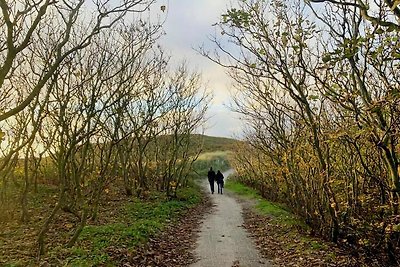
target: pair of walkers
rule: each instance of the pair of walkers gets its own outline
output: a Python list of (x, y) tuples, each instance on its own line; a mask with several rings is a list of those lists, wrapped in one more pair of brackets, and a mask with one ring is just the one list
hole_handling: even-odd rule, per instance
[(208, 180), (210, 184), (211, 193), (213, 194), (214, 192), (214, 184), (216, 181), (218, 188), (218, 193), (223, 194), (222, 190), (224, 186), (224, 177), (222, 173), (221, 173), (219, 169), (216, 174), (212, 167), (210, 167), (210, 169), (208, 172)]

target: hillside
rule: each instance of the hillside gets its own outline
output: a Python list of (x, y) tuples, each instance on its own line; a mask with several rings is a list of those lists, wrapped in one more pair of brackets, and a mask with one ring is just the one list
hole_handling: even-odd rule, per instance
[(194, 135), (194, 138), (202, 139), (203, 149), (202, 148), (202, 153), (212, 152), (217, 151), (225, 151), (232, 150), (235, 144), (236, 144), (241, 141), (233, 139), (222, 137), (218, 137), (203, 135)]
[(229, 162), (229, 158), (234, 146), (240, 141), (233, 139), (221, 137), (217, 137), (202, 135), (196, 135), (192, 138), (197, 138), (199, 144), (202, 144), (202, 152), (196, 161), (193, 166), (195, 173), (200, 177), (205, 177), (210, 167), (212, 167), (216, 170), (226, 171), (232, 167)]

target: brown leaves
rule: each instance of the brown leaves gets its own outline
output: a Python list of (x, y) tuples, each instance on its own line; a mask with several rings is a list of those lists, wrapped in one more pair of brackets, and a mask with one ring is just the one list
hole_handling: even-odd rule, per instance
[(208, 198), (203, 197), (203, 200), (200, 205), (187, 211), (176, 221), (172, 223), (159, 235), (149, 240), (149, 242), (145, 245), (132, 252), (125, 250), (124, 253), (110, 253), (110, 256), (120, 263), (119, 266), (141, 266), (145, 267), (149, 266), (166, 267), (186, 266), (196, 261), (192, 252), (194, 248), (195, 240), (198, 227), (204, 214), (211, 205)]
[(365, 266), (360, 261), (349, 254), (342, 251), (332, 243), (307, 236), (305, 233), (301, 233), (293, 227), (278, 224), (273, 222), (271, 218), (254, 213), (250, 208), (245, 208), (244, 213), (244, 227), (250, 232), (252, 237), (255, 241), (257, 247), (264, 256), (273, 260), (274, 266), (296, 266), (300, 267), (327, 266), (341, 266), (345, 267), (356, 266)]

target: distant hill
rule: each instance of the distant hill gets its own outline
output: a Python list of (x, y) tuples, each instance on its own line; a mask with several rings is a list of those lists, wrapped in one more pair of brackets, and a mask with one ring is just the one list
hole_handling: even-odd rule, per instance
[(193, 137), (202, 140), (203, 147), (202, 151), (203, 153), (217, 151), (225, 151), (232, 150), (235, 145), (236, 144), (241, 141), (233, 139), (222, 137), (216, 137), (197, 134)]

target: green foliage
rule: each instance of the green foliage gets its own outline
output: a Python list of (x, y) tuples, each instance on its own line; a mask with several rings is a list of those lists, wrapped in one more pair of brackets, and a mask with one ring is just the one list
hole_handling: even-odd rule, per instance
[(332, 252), (327, 255), (327, 260), (329, 260), (333, 262), (336, 261), (337, 256), (335, 252)]
[(222, 22), (226, 24), (226, 23), (230, 23), (237, 27), (247, 27), (252, 23), (251, 20), (251, 14), (243, 10), (235, 9), (237, 8), (233, 8), (229, 10), (227, 10), (227, 13), (222, 15)]
[[(146, 201), (134, 198), (129, 201), (123, 201), (121, 206), (117, 211), (111, 222), (104, 223), (99, 215), (100, 221), (93, 225), (88, 225), (84, 228), (78, 241), (73, 248), (65, 248), (63, 242), (49, 246), (45, 259), (53, 266), (115, 266), (113, 260), (109, 255), (112, 250), (118, 248), (123, 248), (132, 251), (137, 247), (145, 243), (151, 236), (155, 236), (167, 225), (174, 221), (189, 208), (195, 206), (200, 202), (202, 197), (200, 188), (195, 182), (189, 181), (189, 187), (183, 187), (178, 189), (176, 198), (172, 200), (168, 201), (164, 193), (156, 192), (151, 192)], [(42, 213), (43, 208), (48, 206), (49, 204), (54, 205), (58, 196), (56, 188), (48, 186), (38, 186), (38, 193), (30, 197), (33, 211), (38, 214)], [(23, 240), (24, 235), (39, 225), (29, 225), (26, 229), (20, 228), (16, 228), (5, 232), (0, 240), (0, 248), (5, 241), (6, 251), (9, 246), (5, 240), (14, 239), (23, 242), (30, 242), (30, 239)], [(24, 257), (22, 260), (9, 258), (7, 254), (0, 256), (0, 266), (36, 266), (35, 259)], [(57, 236), (61, 241), (70, 238), (71, 232), (60, 231)]]
[(230, 190), (231, 190), (240, 195), (252, 198), (258, 198), (260, 197), (257, 191), (256, 190), (244, 185), (241, 183), (237, 181), (230, 179), (231, 180), (227, 181), (225, 187)]
[(244, 197), (252, 199), (256, 199), (257, 201), (256, 209), (263, 214), (270, 216), (276, 221), (283, 224), (293, 226), (299, 226), (305, 228), (306, 226), (297, 218), (291, 212), (287, 210), (287, 208), (282, 205), (278, 203), (274, 203), (262, 198), (260, 194), (255, 190), (235, 180), (229, 179), (226, 183), (225, 187), (230, 190)]
[(15, 263), (8, 263), (2, 266), (7, 267), (16, 267), (23, 266), (23, 265), (17, 262)]
[(202, 177), (206, 175), (210, 167), (213, 167), (214, 170), (219, 170), (223, 171), (227, 170), (231, 168), (229, 161), (229, 157), (230, 153), (226, 151), (216, 151), (214, 152), (204, 153), (200, 155), (193, 165), (193, 169), (194, 169), (196, 173)]
[(324, 245), (316, 241), (311, 241), (310, 244), (311, 248), (315, 250), (318, 250), (324, 247)]
[(177, 193), (177, 199), (186, 203), (190, 205), (195, 205), (201, 201), (201, 190), (198, 184), (195, 183), (191, 181), (188, 187), (180, 188)]
[(144, 201), (136, 199), (122, 207), (119, 213), (119, 217), (118, 222), (105, 225), (90, 225), (85, 227), (80, 236), (78, 244), (69, 250), (67, 259), (68, 265), (75, 266), (88, 266), (103, 265), (107, 266), (111, 264), (111, 260), (107, 254), (107, 249), (114, 247), (125, 247), (131, 250), (147, 241), (150, 237), (155, 235), (161, 231), (167, 224), (176, 219), (177, 215), (186, 209), (198, 203), (201, 199), (201, 193), (197, 186), (193, 185), (190, 187), (183, 188), (177, 192), (177, 199), (169, 201), (161, 197), (154, 198), (149, 201)]
[[(287, 204), (293, 213), (302, 218), (312, 227), (315, 233), (335, 242), (349, 244), (369, 255), (385, 255), (393, 262), (399, 262), (400, 248), (398, 240), (399, 224), (392, 216), (398, 213), (398, 201), (400, 189), (399, 161), (398, 152), (400, 148), (398, 126), (392, 120), (400, 116), (399, 104), (398, 73), (400, 53), (399, 46), (399, 1), (357, 1), (355, 8), (350, 10), (342, 1), (326, 1), (330, 5), (320, 5), (311, 1), (251, 1), (241, 0), (224, 14), (219, 25), (226, 34), (220, 38), (233, 44), (232, 48), (220, 47), (222, 39), (215, 42), (220, 49), (215, 61), (224, 66), (241, 66), (233, 69), (227, 68), (235, 82), (234, 109), (240, 112), (249, 124), (246, 133), (247, 141), (238, 146), (231, 161), (242, 183), (258, 190), (262, 196), (272, 201)], [(266, 213), (275, 213), (276, 209), (267, 204), (262, 206)], [(236, 188), (240, 193), (253, 195), (246, 189)], [(319, 243), (310, 243), (311, 248), (320, 249)], [(317, 17), (309, 17), (310, 11), (318, 13)]]
[(202, 148), (202, 152), (204, 153), (208, 152), (223, 151), (229, 151), (233, 149), (236, 144), (240, 142), (240, 141), (234, 139), (221, 137), (217, 137), (202, 135), (193, 135), (192, 138), (201, 140)]

